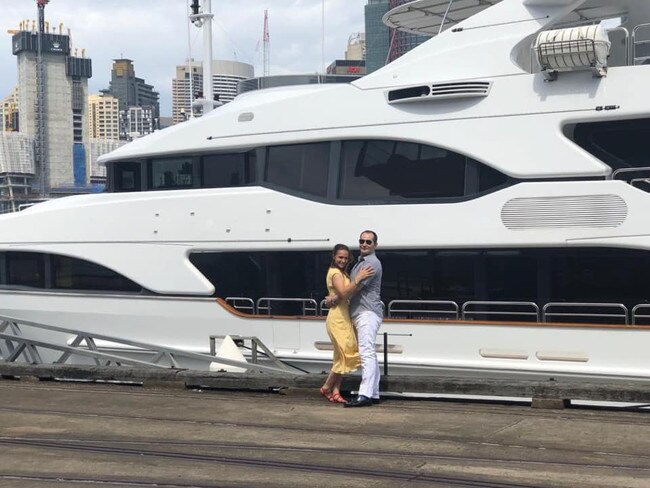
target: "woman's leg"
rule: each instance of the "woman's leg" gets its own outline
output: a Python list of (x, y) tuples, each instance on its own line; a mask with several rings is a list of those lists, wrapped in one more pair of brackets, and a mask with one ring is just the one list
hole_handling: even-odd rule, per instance
[(336, 387), (338, 392), (338, 385), (340, 385), (341, 381), (341, 375), (332, 371), (330, 371), (330, 372), (324, 384), (323, 383), (323, 388), (330, 391), (334, 391), (334, 387), (335, 389)]

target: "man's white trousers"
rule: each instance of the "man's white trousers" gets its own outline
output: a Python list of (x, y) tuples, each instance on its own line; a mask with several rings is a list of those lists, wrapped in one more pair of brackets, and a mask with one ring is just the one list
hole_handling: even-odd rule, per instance
[(362, 376), (362, 380), (359, 389), (359, 394), (369, 398), (379, 398), (379, 389), (380, 373), (375, 346), (377, 334), (382, 322), (382, 318), (374, 313), (369, 311), (364, 311), (357, 315), (353, 320), (356, 329), (361, 362)]

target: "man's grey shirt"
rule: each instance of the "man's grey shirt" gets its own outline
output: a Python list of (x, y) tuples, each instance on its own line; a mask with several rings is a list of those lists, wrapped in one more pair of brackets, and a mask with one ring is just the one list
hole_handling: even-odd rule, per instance
[(376, 314), (380, 317), (383, 317), (383, 308), (380, 296), (381, 295), (382, 265), (374, 253), (365, 256), (361, 256), (351, 271), (350, 275), (353, 280), (361, 268), (371, 265), (374, 270), (374, 274), (359, 283), (360, 289), (350, 299), (350, 314), (352, 318), (357, 316), (364, 311), (370, 311)]

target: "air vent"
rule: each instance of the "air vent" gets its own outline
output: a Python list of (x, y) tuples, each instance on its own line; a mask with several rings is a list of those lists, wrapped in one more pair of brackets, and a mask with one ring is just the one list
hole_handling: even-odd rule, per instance
[(431, 101), (435, 100), (477, 97), (487, 97), (493, 83), (489, 81), (469, 81), (467, 82), (462, 82), (444, 83), (428, 85), (422, 85), (392, 90), (387, 93), (387, 99), (389, 103), (403, 103), (408, 102)]
[(505, 203), (501, 212), (501, 219), (506, 228), (513, 230), (530, 230), (560, 228), (595, 228), (618, 227), (626, 220), (628, 209), (624, 200), (618, 195), (607, 194), (592, 195), (519, 198), (515, 198)]

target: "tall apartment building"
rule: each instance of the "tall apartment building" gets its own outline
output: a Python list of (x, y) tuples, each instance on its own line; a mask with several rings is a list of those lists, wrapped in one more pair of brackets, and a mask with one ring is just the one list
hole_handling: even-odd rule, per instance
[(92, 95), (88, 96), (88, 105), (89, 135), (91, 139), (105, 139), (118, 140), (120, 137), (120, 118), (119, 103), (118, 99), (110, 95), (101, 94), (99, 95)]
[[(203, 72), (202, 63), (192, 60), (185, 65), (176, 67), (176, 75), (172, 82), (172, 117), (175, 124), (186, 120), (191, 112), (191, 101), (202, 95), (203, 87)], [(214, 95), (218, 97), (219, 101), (226, 103), (232, 101), (237, 94), (238, 82), (254, 77), (254, 69), (252, 65), (235, 61), (221, 60), (212, 60), (212, 83)], [(192, 79), (193, 97), (190, 90), (190, 75)]]
[(390, 30), (382, 21), (383, 15), (389, 11), (389, 0), (369, 0), (365, 8), (366, 59), (366, 70), (368, 74), (371, 73), (384, 66), (388, 57), (390, 40)]
[(13, 88), (11, 93), (0, 101), (0, 131), (5, 132), (15, 132), (19, 130), (18, 93), (18, 88), (17, 86)]
[(141, 107), (137, 106), (132, 106), (125, 110), (120, 110), (120, 139), (125, 140), (133, 140), (145, 135), (152, 133), (155, 129), (153, 121), (154, 121), (152, 107), (148, 106)]
[[(120, 121), (126, 121), (129, 116), (129, 111), (131, 107), (139, 107), (145, 109), (141, 112), (150, 114), (151, 119), (145, 124), (155, 129), (159, 128), (158, 122), (160, 116), (159, 97), (159, 93), (155, 91), (153, 86), (146, 83), (144, 79), (136, 77), (132, 59), (114, 59), (111, 74), (111, 81), (108, 89), (102, 92), (108, 94), (118, 99), (119, 103), (120, 117)], [(120, 130), (121, 137), (126, 137), (126, 135), (132, 132), (129, 127), (123, 126)]]
[[(87, 91), (88, 80), (92, 75), (92, 62), (86, 57), (73, 55), (69, 35), (63, 35), (61, 25), (58, 33), (46, 31), (41, 17), (37, 31), (33, 22), (30, 30), (28, 21), (21, 24), (21, 29), (12, 36), (13, 54), (17, 56), (18, 72), (18, 105), (20, 133), (35, 137), (35, 184), (40, 192), (46, 195), (59, 191), (66, 192), (75, 187), (84, 187), (88, 184), (85, 148), (88, 142)], [(39, 36), (41, 55), (39, 59)]]
[(365, 33), (354, 33), (348, 37), (348, 42), (345, 54), (345, 60), (366, 60), (366, 40)]

